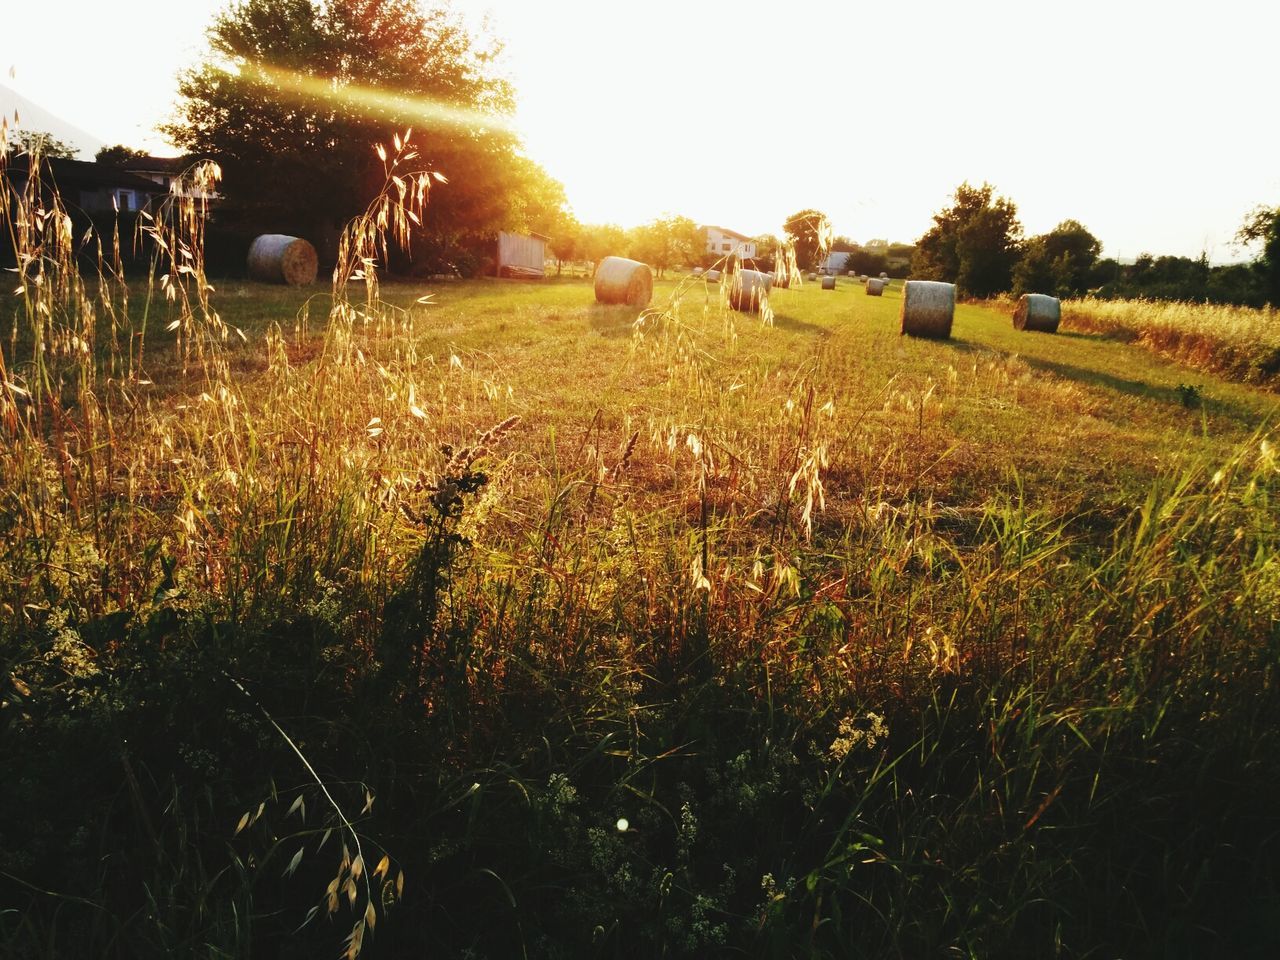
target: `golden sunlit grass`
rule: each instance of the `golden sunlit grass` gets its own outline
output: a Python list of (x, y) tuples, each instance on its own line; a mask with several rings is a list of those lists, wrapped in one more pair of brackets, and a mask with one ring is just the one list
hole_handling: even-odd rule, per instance
[(1254, 383), (1273, 384), (1280, 373), (1280, 312), (1275, 307), (1255, 308), (1220, 305), (1138, 300), (1106, 300), (1084, 299), (1062, 303), (1062, 319), (1067, 328), (1102, 333), (1136, 341), (1156, 352), (1201, 370), (1222, 373), (1232, 378)]

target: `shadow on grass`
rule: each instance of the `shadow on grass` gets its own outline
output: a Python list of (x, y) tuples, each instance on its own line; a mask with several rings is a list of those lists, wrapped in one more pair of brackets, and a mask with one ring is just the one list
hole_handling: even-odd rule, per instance
[(614, 339), (631, 337), (633, 331), (634, 323), (641, 311), (637, 308), (628, 306), (606, 306), (597, 304), (587, 308), (588, 320), (591, 331), (603, 337)]
[[(1184, 398), (1186, 394), (1175, 386), (1165, 386), (1119, 376), (1095, 369), (1043, 358), (1027, 353), (1016, 353), (1018, 357), (1033, 369), (1049, 373), (1082, 384), (1183, 409), (1189, 414), (1203, 413), (1227, 417), (1252, 428), (1259, 426), (1265, 418), (1249, 407), (1215, 397), (1200, 397), (1197, 402), (1188, 405)], [(990, 345), (954, 337), (933, 341), (963, 353), (992, 353), (1007, 357), (1014, 354)], [(1097, 334), (1060, 332), (1053, 336), (1087, 340), (1099, 339)], [(1194, 379), (1196, 372), (1187, 370), (1188, 379)]]
[(774, 312), (774, 326), (778, 328), (789, 332), (820, 336), (829, 336), (832, 332), (829, 328), (792, 317), (786, 314)]
[(1241, 423), (1257, 427), (1264, 419), (1258, 412), (1230, 401), (1205, 396), (1188, 405), (1184, 398), (1187, 394), (1178, 388), (1152, 384), (1066, 363), (1025, 356), (1021, 358), (1033, 368), (1089, 386), (1099, 387), (1123, 394), (1157, 402), (1185, 410), (1188, 415), (1196, 415), (1201, 412), (1229, 417)]

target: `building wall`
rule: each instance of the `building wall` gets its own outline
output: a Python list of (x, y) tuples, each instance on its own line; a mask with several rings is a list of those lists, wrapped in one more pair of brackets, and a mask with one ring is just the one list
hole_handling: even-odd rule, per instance
[(706, 245), (706, 252), (718, 256), (728, 256), (733, 253), (743, 258), (754, 258), (756, 254), (756, 245), (754, 241), (744, 241), (728, 235), (713, 227), (708, 227), (706, 231), (707, 238)]
[(543, 273), (545, 269), (546, 249), (545, 241), (540, 238), (504, 232), (499, 232), (498, 237), (498, 254), (497, 259), (499, 272), (504, 267), (519, 267)]

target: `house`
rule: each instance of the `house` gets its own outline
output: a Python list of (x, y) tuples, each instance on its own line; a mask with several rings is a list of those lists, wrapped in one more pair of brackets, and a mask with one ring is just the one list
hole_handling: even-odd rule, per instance
[[(60, 158), (44, 158), (42, 178), (46, 185), (56, 187), (68, 209), (78, 209), (88, 215), (138, 211), (169, 194), (168, 187), (134, 173), (104, 164)], [(11, 157), (8, 163), (8, 175), (15, 190), (24, 190), (30, 174), (30, 157), (24, 153)]]
[(710, 225), (705, 225), (700, 228), (705, 236), (705, 253), (718, 257), (735, 255), (743, 259), (754, 259), (756, 255), (756, 243), (752, 238), (722, 227)]
[(546, 246), (550, 238), (540, 234), (522, 235), (503, 231), (498, 233), (497, 244), (496, 269), (498, 276), (517, 277), (527, 279), (545, 277)]
[[(166, 193), (172, 192), (176, 195), (198, 199), (217, 199), (217, 193), (203, 191), (191, 185), (182, 185), (181, 176), (200, 160), (195, 157), (157, 157), (145, 155), (125, 159), (118, 165), (118, 169), (131, 173), (160, 185)], [(180, 185), (176, 188), (171, 185), (176, 182)]]

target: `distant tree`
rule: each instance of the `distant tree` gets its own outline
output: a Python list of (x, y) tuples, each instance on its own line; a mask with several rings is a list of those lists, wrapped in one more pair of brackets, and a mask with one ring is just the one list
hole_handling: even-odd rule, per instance
[(1121, 267), (1118, 261), (1112, 257), (1106, 259), (1098, 260), (1090, 270), (1087, 282), (1087, 289), (1093, 289), (1100, 288), (1107, 284), (1116, 282), (1120, 276)]
[(123, 165), (126, 161), (147, 156), (145, 151), (135, 149), (122, 144), (118, 144), (110, 146), (104, 146), (97, 151), (94, 160), (99, 163), (118, 167)]
[(774, 261), (779, 248), (779, 239), (775, 236), (771, 234), (763, 234), (753, 238), (756, 249), (756, 259), (762, 260)]
[(1068, 220), (1061, 223), (1051, 232), (1031, 238), (1023, 244), (1021, 255), (1013, 274), (1013, 293), (1017, 294), (1040, 292), (1062, 297), (1078, 296), (1088, 288), (1090, 275), (1101, 251), (1101, 242), (1076, 220)]
[(564, 262), (576, 260), (580, 255), (582, 227), (571, 213), (564, 217), (549, 235), (551, 239), (549, 245), (551, 250), (557, 261), (557, 276), (561, 275)]
[(593, 224), (580, 227), (578, 255), (595, 264), (607, 256), (623, 256), (629, 250), (626, 232), (617, 224)]
[(696, 223), (687, 217), (677, 216), (656, 219), (632, 231), (630, 251), (633, 257), (652, 266), (660, 279), (666, 270), (675, 266), (695, 262), (703, 246), (702, 234)]
[(1280, 305), (1280, 208), (1270, 208), (1260, 205), (1248, 215), (1237, 234), (1238, 241), (1245, 246), (1260, 245), (1261, 252), (1256, 265), (1261, 275), (1263, 287), (1270, 304)]
[(844, 265), (844, 269), (871, 276), (875, 276), (887, 269), (888, 259), (883, 251), (872, 251), (860, 245), (854, 245)]
[(33, 154), (38, 153), (42, 156), (48, 158), (75, 159), (77, 152), (77, 148), (54, 137), (49, 132), (24, 130), (16, 130), (9, 133), (9, 145), (20, 153)]
[(784, 233), (795, 242), (797, 260), (801, 269), (807, 270), (816, 269), (829, 251), (834, 237), (830, 221), (824, 213), (813, 209), (804, 209), (788, 217), (784, 224)]
[(449, 180), (432, 190), (427, 228), (443, 250), (529, 219), (520, 199), (522, 186), (537, 166), (524, 158), (506, 120), (514, 107), (512, 87), (493, 70), (498, 45), (470, 33), (459, 16), (446, 9), (426, 9), (415, 0), (242, 0), (217, 15), (209, 29), (210, 55), (179, 79), (180, 113), (164, 130), (186, 151), (218, 158), (223, 168), (221, 219), (243, 225), (329, 237), (366, 204), (386, 175), (373, 147), (412, 127), (416, 166), (442, 172)]
[(952, 206), (934, 215), (934, 226), (918, 240), (912, 260), (912, 277), (955, 282), (967, 295), (986, 297), (1011, 288), (1022, 229), (1016, 215), (1016, 206), (1006, 198), (994, 196), (994, 187), (986, 183), (979, 187), (971, 187), (966, 181), (957, 188)]

